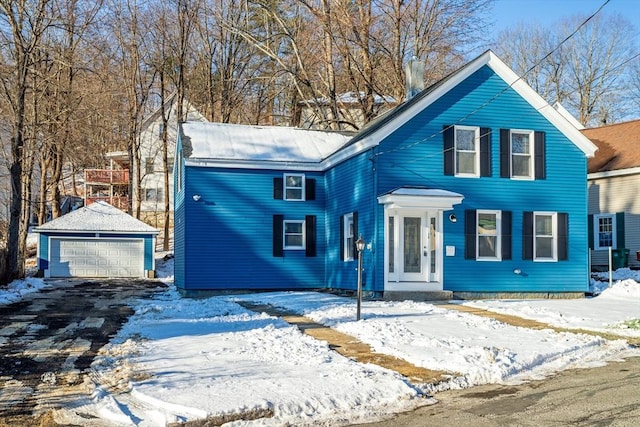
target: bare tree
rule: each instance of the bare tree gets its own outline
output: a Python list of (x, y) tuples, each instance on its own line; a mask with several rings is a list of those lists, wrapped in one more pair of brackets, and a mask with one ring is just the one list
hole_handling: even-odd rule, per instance
[(587, 22), (586, 16), (576, 16), (565, 19), (549, 28), (532, 27), (521, 25), (502, 33), (499, 38), (497, 51), (522, 77), (550, 103), (559, 102), (576, 115), (579, 121), (586, 125), (596, 125), (613, 122), (626, 114), (630, 110), (624, 99), (633, 76), (630, 72), (630, 60), (635, 57), (636, 48), (634, 40), (636, 31), (628, 20), (620, 16), (597, 15)]
[(39, 47), (44, 33), (50, 22), (48, 0), (39, 0), (16, 2), (9, 0), (0, 0), (0, 18), (8, 32), (1, 31), (3, 42), (8, 48), (6, 54), (11, 62), (11, 68), (2, 76), (3, 92), (11, 108), (12, 133), (11, 140), (11, 165), (9, 171), (11, 179), (11, 195), (7, 244), (7, 270), (1, 280), (5, 283), (24, 276), (24, 262), (26, 250), (27, 223), (24, 222), (23, 183), (23, 168), (25, 160), (30, 154), (25, 152), (26, 106), (29, 84), (30, 71), (33, 65), (34, 53)]

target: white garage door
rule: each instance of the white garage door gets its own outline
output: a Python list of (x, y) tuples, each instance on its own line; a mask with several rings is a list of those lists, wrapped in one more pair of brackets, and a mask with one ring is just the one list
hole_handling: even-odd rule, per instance
[(51, 263), (49, 272), (51, 277), (143, 277), (144, 269), (144, 240), (138, 239), (51, 239)]

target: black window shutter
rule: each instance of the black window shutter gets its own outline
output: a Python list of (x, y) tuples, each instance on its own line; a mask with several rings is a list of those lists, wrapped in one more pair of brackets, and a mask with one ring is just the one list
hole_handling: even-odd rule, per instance
[(588, 214), (588, 222), (587, 226), (588, 232), (588, 245), (589, 249), (594, 249), (594, 215), (590, 214), (589, 216)]
[(273, 257), (284, 257), (283, 243), (284, 221), (284, 215), (273, 215)]
[(557, 213), (557, 227), (558, 233), (557, 246), (557, 254), (558, 260), (568, 260), (568, 213)]
[(274, 177), (273, 182), (273, 198), (282, 200), (283, 198), (283, 193), (284, 181), (282, 177)]
[(490, 177), (492, 173), (491, 168), (491, 128), (480, 128), (480, 176), (486, 177)]
[(476, 210), (465, 210), (465, 259), (476, 259)]
[(522, 245), (522, 260), (533, 260), (533, 212), (523, 212)]
[(501, 244), (502, 260), (512, 260), (512, 211), (501, 211), (502, 221), (502, 230), (501, 228), (502, 236)]
[(339, 247), (340, 259), (341, 261), (345, 259), (344, 244), (345, 234), (344, 219), (344, 215), (339, 216), (340, 228), (340, 236)]
[(316, 252), (316, 216), (312, 215), (306, 215), (305, 218), (305, 231), (306, 249), (305, 249), (307, 257), (315, 257), (317, 253)]
[(316, 191), (316, 180), (312, 178), (307, 178), (305, 181), (305, 200), (314, 200), (316, 199), (315, 195)]
[(624, 212), (617, 212), (616, 215), (616, 232), (617, 248), (625, 248), (625, 216)]
[(444, 155), (444, 175), (454, 175), (454, 161), (455, 157), (454, 140), (454, 125), (445, 125), (443, 129), (444, 149), (443, 147)]
[(353, 231), (354, 235), (353, 242), (353, 247), (354, 245), (353, 251), (354, 257), (357, 257), (358, 252), (357, 250), (356, 241), (357, 241), (359, 237), (358, 226), (358, 212), (354, 211), (352, 215), (353, 215)]
[(535, 179), (546, 179), (546, 162), (545, 133), (540, 131), (536, 131), (534, 135), (535, 144), (534, 148), (535, 150)]
[(500, 129), (500, 177), (505, 178), (510, 178), (510, 129)]

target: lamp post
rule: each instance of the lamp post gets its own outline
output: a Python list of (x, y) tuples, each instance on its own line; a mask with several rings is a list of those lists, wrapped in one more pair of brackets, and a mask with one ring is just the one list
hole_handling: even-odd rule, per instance
[(361, 320), (360, 319), (361, 308), (362, 292), (362, 253), (365, 247), (366, 243), (361, 234), (356, 242), (356, 246), (358, 253), (358, 263), (357, 286), (357, 321)]

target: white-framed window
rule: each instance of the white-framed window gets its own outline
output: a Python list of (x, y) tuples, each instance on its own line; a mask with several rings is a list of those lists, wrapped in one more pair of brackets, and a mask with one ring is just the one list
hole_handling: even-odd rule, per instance
[(479, 153), (480, 147), (480, 128), (469, 126), (455, 126), (454, 130), (455, 164), (455, 176), (479, 177), (480, 161), (480, 157)]
[(305, 220), (285, 220), (283, 226), (283, 248), (287, 250), (305, 250)]
[(154, 158), (152, 157), (146, 157), (145, 160), (145, 172), (148, 174), (152, 174), (154, 171)]
[(557, 213), (553, 212), (534, 212), (533, 215), (533, 244), (533, 261), (557, 261), (558, 257), (557, 250), (557, 240), (558, 236), (557, 223)]
[(511, 130), (510, 132), (511, 178), (530, 179), (534, 179), (534, 132), (527, 130)]
[(594, 226), (594, 250), (601, 250), (610, 248), (617, 248), (616, 235), (617, 235), (616, 224), (616, 218), (615, 214), (596, 214), (593, 216)]
[(183, 159), (181, 155), (179, 155), (177, 165), (175, 165), (175, 170), (176, 176), (175, 180), (176, 186), (176, 192), (179, 193), (182, 191), (182, 175)]
[(352, 212), (348, 214), (344, 215), (343, 220), (344, 240), (343, 238), (343, 261), (351, 261), (355, 259), (354, 246), (355, 248), (354, 223), (354, 216)]
[(160, 202), (164, 200), (163, 195), (163, 189), (161, 188), (144, 188), (143, 191), (143, 201), (156, 202)]
[(476, 213), (476, 240), (476, 260), (500, 261), (502, 259), (501, 246), (501, 211), (497, 210), (477, 210)]
[(305, 197), (305, 178), (304, 174), (284, 174), (284, 199), (291, 201), (304, 201)]

